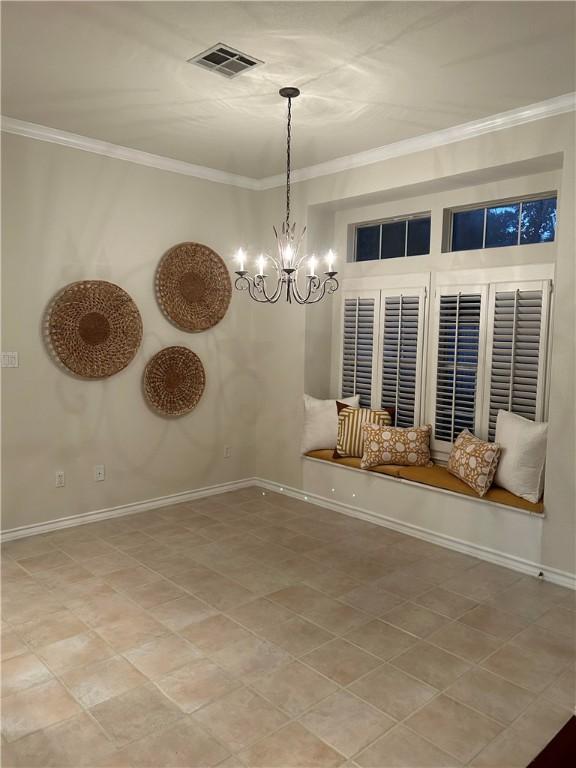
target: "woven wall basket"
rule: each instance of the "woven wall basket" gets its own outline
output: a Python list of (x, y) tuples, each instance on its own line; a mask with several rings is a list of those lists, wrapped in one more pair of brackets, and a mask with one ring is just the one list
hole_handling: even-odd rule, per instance
[(44, 330), (48, 347), (58, 362), (68, 370), (80, 377), (92, 379), (109, 377), (125, 368), (135, 356), (142, 340), (142, 321), (138, 308), (130, 296), (120, 287), (109, 282), (98, 280), (73, 282), (58, 293), (49, 305), (45, 318)]
[(202, 396), (205, 386), (205, 373), (202, 363), (197, 355), (186, 347), (172, 346), (163, 349), (151, 358), (145, 369), (143, 379), (143, 386), (145, 398), (153, 409), (164, 415), (171, 416), (181, 416), (193, 410)]
[(191, 332), (197, 332), (206, 330), (217, 324), (225, 315), (230, 302), (232, 288), (229, 272), (221, 257), (207, 246), (198, 243), (186, 242), (173, 247), (162, 257), (156, 275), (156, 290), (158, 301), (162, 310), (169, 320), (180, 329)]

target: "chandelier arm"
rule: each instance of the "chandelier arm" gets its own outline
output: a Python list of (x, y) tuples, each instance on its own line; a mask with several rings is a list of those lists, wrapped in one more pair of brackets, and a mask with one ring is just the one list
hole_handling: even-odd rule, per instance
[(254, 287), (257, 292), (263, 297), (262, 301), (269, 302), (270, 300), (266, 292), (266, 286), (265, 279), (264, 275), (255, 275), (253, 282), (254, 282)]
[(243, 291), (247, 291), (249, 295), (253, 300), (257, 301), (261, 301), (255, 293), (252, 278), (246, 275), (240, 275), (235, 282), (235, 286), (237, 290)]
[(308, 304), (313, 304), (317, 303), (323, 299), (326, 293), (332, 294), (339, 288), (339, 284), (335, 277), (329, 275), (319, 286), (319, 292), (314, 298), (310, 298), (308, 301), (304, 302)]
[(269, 303), (276, 303), (279, 299), (282, 293), (282, 289), (284, 281), (283, 277), (279, 276), (277, 282), (276, 288), (272, 295), (268, 299)]
[(307, 276), (308, 287), (305, 295), (301, 294), (300, 291), (297, 280), (294, 281), (294, 297), (299, 304), (303, 304), (312, 303), (311, 300), (312, 295), (321, 287), (319, 277), (315, 276)]
[(308, 276), (308, 288), (305, 295), (301, 293), (296, 279), (290, 274), (279, 278), (274, 293), (268, 295), (264, 278), (257, 280), (248, 275), (239, 273), (235, 282), (236, 289), (247, 291), (252, 299), (259, 303), (277, 303), (282, 294), (282, 289), (286, 284), (286, 301), (291, 304), (293, 298), (299, 305), (319, 303), (327, 293), (332, 294), (339, 288), (339, 281), (330, 273), (322, 282), (317, 275), (312, 279)]
[(255, 281), (256, 289), (265, 297), (264, 301), (271, 303), (276, 303), (279, 299), (282, 292), (283, 280), (282, 276), (278, 278), (276, 287), (273, 293), (269, 296), (266, 290), (266, 284), (263, 276), (257, 285)]
[(330, 295), (334, 293), (338, 290), (339, 286), (339, 282), (333, 274), (325, 279), (322, 284), (322, 293), (313, 303), (322, 299), (327, 292)]
[[(259, 303), (266, 303), (267, 299), (263, 297), (262, 292), (255, 283), (254, 279), (247, 275), (239, 275), (235, 282), (235, 289), (242, 291), (247, 291), (250, 297), (255, 301)], [(261, 294), (259, 297), (258, 292)]]
[(301, 295), (298, 284), (297, 279), (293, 279), (293, 288), (292, 292), (295, 300), (298, 304), (302, 304), (306, 303), (306, 299)]

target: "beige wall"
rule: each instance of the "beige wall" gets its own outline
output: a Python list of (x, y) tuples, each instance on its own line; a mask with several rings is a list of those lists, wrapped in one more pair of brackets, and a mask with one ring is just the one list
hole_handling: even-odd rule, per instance
[[(154, 299), (151, 280), (160, 254), (173, 243), (187, 239), (202, 240), (227, 257), (239, 241), (253, 249), (274, 246), (271, 225), (283, 219), (283, 190), (251, 193), (15, 137), (7, 137), (4, 158), (4, 349), (20, 351), (21, 367), (4, 375), (4, 528), (172, 493), (253, 475), (301, 488), (304, 482), (299, 449), (302, 393), (307, 390), (322, 397), (328, 392), (333, 305), (306, 309), (293, 305), (257, 306), (236, 294), (226, 319), (210, 332), (193, 337), (175, 330), (162, 318)], [(308, 246), (316, 248), (325, 240), (338, 239), (335, 212), (409, 198), (425, 191), (492, 184), (506, 177), (508, 169), (528, 165), (549, 172), (551, 154), (561, 167), (560, 190), (550, 394), (550, 436), (547, 477), (547, 517), (543, 525), (542, 562), (550, 567), (575, 572), (574, 371), (574, 117), (564, 115), (357, 169), (299, 183), (293, 186), (294, 219), (309, 226)], [(47, 357), (38, 326), (48, 298), (64, 283), (88, 276), (111, 279), (129, 290), (141, 308), (146, 329), (142, 351), (127, 370), (106, 382), (81, 382), (64, 375)], [(193, 415), (170, 423), (150, 413), (143, 404), (138, 390), (144, 361), (164, 344), (187, 343), (205, 362), (208, 380), (207, 393)], [(99, 485), (92, 481), (92, 465), (106, 463), (108, 479)], [(66, 470), (67, 487), (54, 489), (54, 471)], [(223, 459), (223, 445), (233, 445), (233, 458)]]
[[(19, 351), (20, 368), (3, 370), (3, 525), (6, 529), (184, 491), (249, 476), (252, 471), (252, 459), (246, 448), (246, 436), (254, 417), (258, 379), (250, 354), (252, 339), (252, 308), (244, 296), (234, 294), (228, 314), (214, 329), (195, 335), (176, 330), (162, 315), (154, 298), (153, 279), (159, 257), (172, 245), (185, 240), (204, 242), (227, 259), (240, 241), (250, 246), (254, 237), (254, 193), (36, 141), (3, 134), (3, 350)], [(144, 329), (143, 341), (137, 356), (124, 371), (104, 381), (83, 381), (66, 374), (51, 361), (41, 337), (41, 320), (49, 299), (65, 284), (84, 278), (106, 279), (127, 289), (141, 311)], [(149, 411), (140, 393), (142, 371), (147, 360), (163, 345), (186, 344), (200, 356), (206, 369), (206, 392), (193, 414), (171, 421)], [(106, 464), (106, 481), (93, 482), (93, 465)], [(66, 487), (55, 488), (55, 470), (66, 472)], [(232, 458), (223, 459), (223, 446), (232, 446)]]

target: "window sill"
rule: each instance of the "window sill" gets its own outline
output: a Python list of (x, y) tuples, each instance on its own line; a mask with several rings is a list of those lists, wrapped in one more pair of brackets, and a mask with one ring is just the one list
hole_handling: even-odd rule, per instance
[(503, 489), (493, 486), (484, 497), (479, 497), (474, 491), (461, 481), (449, 474), (445, 468), (438, 465), (429, 468), (425, 467), (403, 467), (392, 465), (384, 465), (366, 470), (360, 467), (360, 459), (351, 457), (340, 459), (332, 459), (332, 450), (327, 449), (309, 452), (302, 457), (306, 460), (327, 463), (357, 472), (368, 473), (405, 484), (420, 486), (434, 492), (438, 492), (455, 496), (461, 496), (477, 503), (493, 506), (539, 519), (545, 517), (543, 502), (535, 504), (527, 501)]

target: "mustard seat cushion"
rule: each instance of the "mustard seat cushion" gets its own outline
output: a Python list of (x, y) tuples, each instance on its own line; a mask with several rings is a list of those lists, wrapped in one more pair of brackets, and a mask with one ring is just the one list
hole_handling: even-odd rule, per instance
[[(475, 498), (480, 498), (474, 490), (449, 472), (446, 467), (435, 465), (428, 467), (410, 467), (394, 465), (380, 465), (364, 471), (382, 474), (434, 487)], [(492, 502), (534, 513), (542, 514), (545, 509), (541, 500), (537, 503), (530, 502), (502, 488), (493, 485), (482, 498)], [(349, 457), (334, 459), (332, 449), (309, 451), (306, 456), (354, 468), (360, 469), (361, 458)]]
[[(332, 463), (359, 469), (361, 468), (361, 458), (349, 456), (346, 457), (334, 458), (334, 451), (331, 449), (309, 451), (305, 455), (309, 457), (331, 462)], [(380, 465), (364, 471), (368, 471), (391, 476), (399, 477), (400, 466), (394, 465)]]

